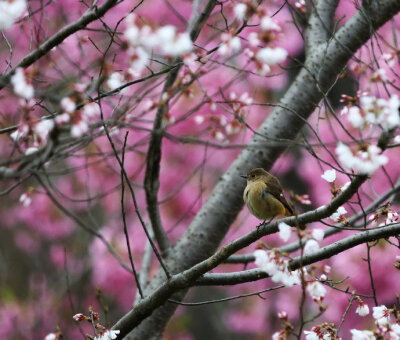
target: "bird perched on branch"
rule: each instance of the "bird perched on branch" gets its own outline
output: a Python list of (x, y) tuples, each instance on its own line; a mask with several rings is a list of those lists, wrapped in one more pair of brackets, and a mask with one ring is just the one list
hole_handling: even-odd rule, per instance
[[(245, 175), (240, 176), (247, 179), (247, 185), (243, 194), (243, 199), (251, 213), (258, 218), (264, 221), (278, 217), (283, 217), (296, 215), (293, 209), (289, 204), (284, 197), (282, 188), (278, 179), (273, 175), (261, 168), (256, 168), (251, 170)], [(301, 230), (305, 228), (305, 226), (300, 226)]]

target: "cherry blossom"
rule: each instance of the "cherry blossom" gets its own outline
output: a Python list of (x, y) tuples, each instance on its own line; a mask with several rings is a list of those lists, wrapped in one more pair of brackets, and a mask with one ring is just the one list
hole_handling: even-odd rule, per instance
[(0, 1), (0, 30), (4, 30), (10, 28), (14, 24), (15, 20), (23, 14), (26, 10), (26, 0), (8, 0), (6, 1)]
[[(14, 93), (19, 96), (27, 100), (29, 100), (33, 98), (34, 94), (34, 89), (31, 83), (27, 80), (25, 70), (20, 67), (16, 69), (14, 74), (11, 78), (11, 83), (13, 86)], [(5, 2), (1, 2), (0, 5), (4, 3)], [(0, 11), (1, 13), (1, 9), (0, 7)]]
[(322, 176), (321, 174), (321, 178), (322, 178), (328, 182), (330, 183), (335, 181), (336, 177), (336, 170), (334, 169), (329, 169), (331, 170), (326, 170)]

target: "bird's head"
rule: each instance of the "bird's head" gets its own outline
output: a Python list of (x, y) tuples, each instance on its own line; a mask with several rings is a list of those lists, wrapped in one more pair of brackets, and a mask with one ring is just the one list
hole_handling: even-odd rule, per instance
[(249, 182), (253, 182), (261, 179), (265, 179), (269, 177), (270, 175), (268, 172), (261, 168), (256, 168), (249, 171), (248, 171), (247, 175), (241, 175), (241, 177), (245, 178)]

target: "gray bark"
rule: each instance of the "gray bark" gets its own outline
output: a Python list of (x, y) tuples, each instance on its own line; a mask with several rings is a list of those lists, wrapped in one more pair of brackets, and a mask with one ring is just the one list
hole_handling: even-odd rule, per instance
[[(334, 36), (314, 33), (312, 41), (307, 42), (307, 54), (305, 64), (295, 80), (279, 103), (264, 122), (249, 143), (221, 178), (205, 204), (196, 216), (183, 236), (170, 252), (166, 260), (167, 267), (173, 273), (180, 273), (212, 255), (216, 250), (243, 206), (242, 195), (245, 183), (240, 180), (239, 175), (252, 168), (261, 167), (269, 169), (284, 150), (287, 143), (294, 140), (319, 102), (327, 93), (350, 58), (372, 35), (376, 30), (400, 11), (400, 1), (396, 0), (365, 2), (361, 8)], [(167, 323), (173, 314), (177, 305), (166, 303), (143, 321), (126, 337), (130, 339), (159, 339)], [(165, 275), (160, 271), (145, 290), (145, 295), (149, 296), (165, 282)], [(176, 300), (183, 297), (186, 291), (182, 290), (172, 299)], [(331, 6), (327, 12), (331, 19), (334, 12)], [(310, 17), (317, 21), (315, 13)], [(335, 1), (329, 1), (330, 5), (335, 4)], [(140, 317), (139, 309), (136, 317)], [(327, 21), (327, 27), (332, 27)], [(129, 323), (128, 318), (123, 321)]]

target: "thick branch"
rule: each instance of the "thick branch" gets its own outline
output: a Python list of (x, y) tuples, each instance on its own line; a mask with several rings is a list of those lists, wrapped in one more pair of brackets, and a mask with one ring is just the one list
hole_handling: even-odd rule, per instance
[(318, 0), (316, 5), (312, 3), (313, 9), (309, 21), (309, 26), (307, 30), (306, 43), (306, 48), (307, 52), (311, 52), (313, 48), (314, 48), (321, 44), (325, 44), (329, 38), (332, 34), (333, 22), (335, 11), (337, 7), (339, 0)]
[[(342, 27), (328, 46), (314, 49), (312, 54), (306, 59), (306, 68), (301, 71), (294, 82), (280, 102), (280, 106), (272, 112), (249, 143), (249, 148), (242, 151), (215, 187), (210, 197), (196, 216), (186, 232), (171, 252), (167, 262), (172, 272), (176, 273), (191, 267), (213, 254), (242, 207), (242, 194), (245, 183), (240, 181), (239, 175), (251, 168), (262, 167), (269, 169), (273, 163), (284, 150), (283, 145), (278, 145), (273, 141), (283, 139), (295, 139), (298, 133), (321, 99), (325, 94), (320, 91), (329, 89), (336, 80), (336, 76), (340, 73), (354, 52), (370, 38), (373, 31), (392, 18), (400, 8), (400, 2), (396, 0), (377, 1), (379, 9), (367, 14), (371, 16), (366, 20), (363, 14), (357, 13)], [(157, 308), (155, 315), (148, 319), (132, 334), (132, 338), (148, 339), (158, 332), (169, 319), (177, 306), (171, 304), (163, 305), (171, 292), (177, 288), (166, 287), (162, 275), (157, 275), (152, 281), (145, 293), (149, 297), (137, 306), (139, 310), (132, 310), (117, 323), (114, 328), (122, 327), (132, 329)], [(263, 150), (256, 150), (253, 146), (262, 142), (268, 144)], [(176, 281), (172, 280), (172, 285), (176, 285)], [(308, 216), (312, 221), (314, 216)], [(294, 218), (291, 222), (295, 224)], [(158, 329), (154, 330), (156, 324)]]

